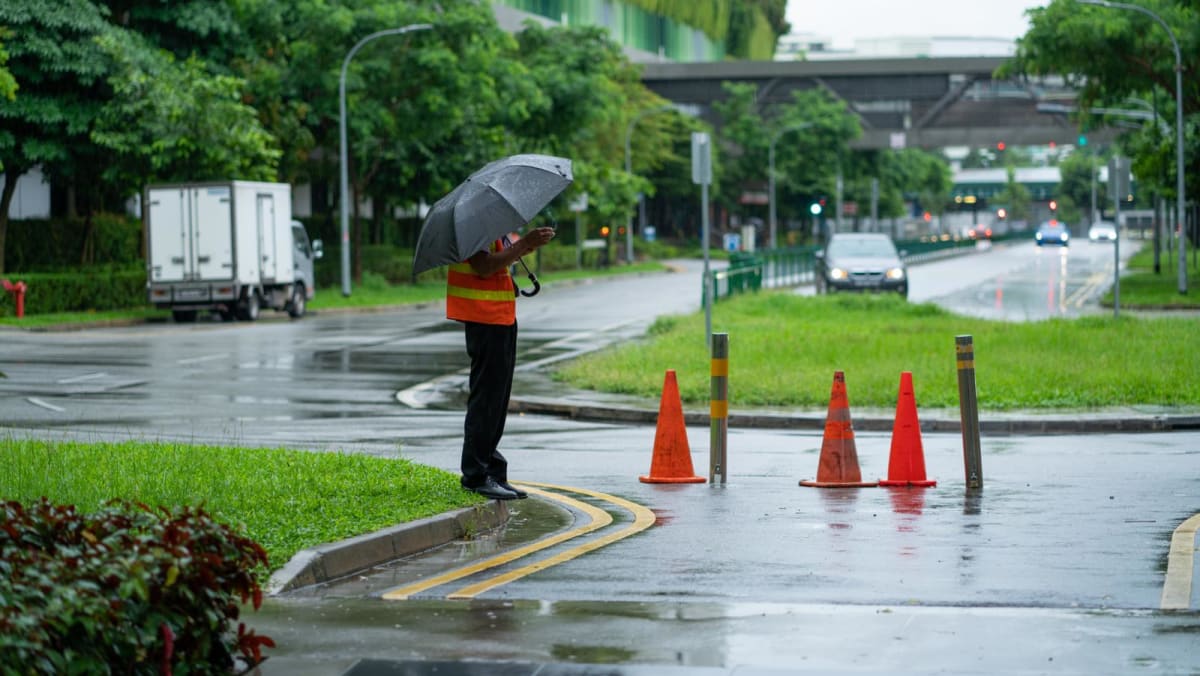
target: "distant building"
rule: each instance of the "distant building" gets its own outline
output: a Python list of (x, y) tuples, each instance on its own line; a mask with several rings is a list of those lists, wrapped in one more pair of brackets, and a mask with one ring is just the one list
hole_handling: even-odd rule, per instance
[(776, 53), (776, 60), (812, 60), (902, 58), (980, 57), (1005, 57), (1014, 55), (1016, 47), (1015, 41), (1003, 38), (959, 36), (899, 36), (868, 38), (856, 40), (852, 49), (834, 49), (831, 38), (813, 33), (792, 33), (780, 38)]

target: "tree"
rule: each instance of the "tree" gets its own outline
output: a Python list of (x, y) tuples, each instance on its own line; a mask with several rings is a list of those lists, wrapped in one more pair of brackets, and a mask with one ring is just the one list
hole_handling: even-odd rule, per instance
[(1029, 190), (1015, 179), (1015, 168), (1010, 166), (1007, 170), (1007, 178), (1005, 187), (995, 195), (994, 200), (998, 204), (1006, 205), (1009, 220), (1027, 220), (1031, 214), (1031, 207), (1032, 199)]
[[(674, 114), (666, 110), (653, 114), (645, 112), (667, 106), (667, 101), (648, 91), (640, 82), (640, 73), (601, 27), (545, 28), (530, 24), (517, 36), (520, 59), (540, 95), (528, 104), (529, 117), (514, 129), (526, 150), (567, 156), (573, 158), (576, 178), (574, 192), (587, 192), (590, 212), (603, 222), (623, 222), (636, 206), (637, 192), (649, 192), (651, 185), (637, 175), (637, 170), (648, 171), (662, 166), (672, 152), (668, 121)], [(630, 137), (634, 176), (624, 173), (624, 142), (629, 123), (636, 118), (636, 127)]]
[[(781, 217), (800, 215), (811, 199), (824, 195), (834, 196), (839, 170), (849, 176), (853, 156), (848, 143), (862, 133), (857, 119), (847, 111), (845, 103), (820, 90), (794, 91), (792, 101), (774, 108), (769, 119), (765, 119), (756, 102), (757, 90), (753, 84), (726, 83), (724, 87), (728, 97), (713, 106), (722, 119), (720, 148), (725, 157), (718, 195), (719, 202), (730, 209), (747, 210), (736, 202), (746, 187), (767, 185), (768, 179), (770, 139), (776, 137), (775, 169), (777, 214)], [(748, 207), (765, 217), (767, 207)]]
[[(1080, 152), (1076, 151), (1063, 158), (1059, 165), (1061, 177), (1058, 192), (1060, 196), (1059, 212), (1064, 220), (1071, 222), (1079, 222), (1082, 207), (1087, 206), (1091, 220), (1099, 220), (1099, 213), (1090, 214), (1093, 184), (1096, 188), (1096, 198), (1097, 208), (1102, 211), (1104, 206), (1108, 203), (1107, 186), (1103, 183), (1094, 180), (1095, 174), (1103, 160), (1090, 152)], [(1074, 206), (1078, 209), (1073, 218), (1069, 206)], [(1065, 212), (1063, 202), (1067, 200), (1070, 204)]]
[[(11, 101), (15, 99), (16, 93), (18, 88), (18, 84), (6, 66), (9, 57), (8, 52), (4, 49), (3, 42), (0, 42), (0, 97)], [(9, 31), (0, 30), (0, 38), (7, 37)], [(4, 168), (0, 163), (0, 171)]]
[(262, 128), (256, 111), (240, 101), (244, 82), (236, 77), (209, 74), (205, 65), (194, 56), (179, 64), (170, 53), (151, 46), (140, 36), (117, 29), (97, 39), (101, 47), (113, 62), (113, 70), (108, 79), (115, 97), (98, 115), (90, 138), (99, 146), (113, 152), (102, 175), (106, 181), (135, 193), (148, 183), (239, 179), (274, 181), (279, 153), (274, 144), (274, 138)]
[(62, 0), (53, 4), (31, 0), (7, 0), (0, 4), (0, 23), (11, 32), (8, 69), (21, 87), (21, 95), (0, 107), (0, 157), (7, 179), (0, 195), (0, 273), (4, 265), (4, 248), (8, 225), (8, 214), (18, 177), (40, 164), (45, 174), (52, 177), (69, 177), (87, 173), (101, 162), (89, 153), (89, 129), (108, 97), (104, 89), (105, 59), (94, 39), (110, 30), (104, 10), (85, 0)]
[[(1073, 0), (1054, 0), (1047, 6), (1029, 10), (1030, 29), (1018, 42), (1017, 54), (999, 71), (998, 76), (1060, 74), (1078, 90), (1082, 116), (1095, 107), (1128, 107), (1129, 99), (1158, 100), (1164, 119), (1171, 120), (1175, 104), (1174, 52), (1167, 32), (1151, 18), (1141, 13), (1093, 6), (1083, 6)], [(1183, 110), (1189, 138), (1185, 144), (1185, 171), (1190, 195), (1200, 187), (1200, 169), (1197, 165), (1197, 136), (1194, 130), (1200, 125), (1200, 90), (1195, 75), (1200, 68), (1200, 5), (1190, 0), (1138, 0), (1140, 4), (1161, 17), (1171, 28), (1179, 42), (1183, 73)], [(1168, 171), (1145, 171), (1138, 176), (1156, 184), (1160, 193), (1175, 195), (1174, 143), (1143, 144), (1142, 152), (1161, 156), (1157, 159), (1136, 158), (1135, 165), (1145, 169), (1160, 167)]]
[(879, 214), (881, 218), (901, 216), (905, 214), (905, 204), (907, 199), (915, 200), (932, 213), (941, 213), (948, 201), (953, 184), (951, 168), (944, 158), (920, 149), (904, 149), (895, 151), (881, 151), (876, 171), (880, 182)]

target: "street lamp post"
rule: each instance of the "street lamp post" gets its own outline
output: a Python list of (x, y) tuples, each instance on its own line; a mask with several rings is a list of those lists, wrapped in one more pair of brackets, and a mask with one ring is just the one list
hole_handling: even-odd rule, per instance
[[(626, 128), (624, 143), (625, 158), (625, 172), (631, 175), (631, 136), (637, 121), (644, 116), (660, 111), (674, 109), (673, 105), (665, 104), (657, 107), (645, 109), (639, 112), (631, 119)], [(633, 217), (631, 213), (627, 215), (626, 236), (626, 262), (633, 263)], [(639, 193), (639, 203), (644, 199)]]
[(768, 170), (769, 186), (769, 248), (774, 249), (777, 245), (776, 205), (775, 198), (776, 183), (775, 174), (775, 147), (777, 141), (785, 132), (799, 130), (813, 126), (813, 122), (804, 122), (788, 126), (778, 130), (771, 137), (769, 143), (769, 166)]
[(348, 174), (346, 113), (346, 78), (348, 66), (353, 56), (367, 43), (380, 37), (434, 28), (431, 24), (411, 24), (403, 27), (378, 31), (365, 37), (352, 47), (345, 57), (341, 68), (339, 82), (339, 142), (341, 245), (341, 272), (343, 297), (351, 296), (350, 276), (349, 199), (350, 201)]
[(1178, 293), (1187, 294), (1186, 254), (1185, 256), (1186, 238), (1185, 217), (1186, 201), (1184, 166), (1184, 137), (1182, 83), (1182, 63), (1179, 45), (1174, 32), (1170, 27), (1159, 15), (1141, 6), (1106, 0), (1078, 0), (1083, 4), (1134, 11), (1144, 14), (1152, 18), (1166, 30), (1173, 46), (1175, 61), (1176, 115), (1176, 157), (1177, 179), (1177, 224), (1179, 229), (1178, 266)]

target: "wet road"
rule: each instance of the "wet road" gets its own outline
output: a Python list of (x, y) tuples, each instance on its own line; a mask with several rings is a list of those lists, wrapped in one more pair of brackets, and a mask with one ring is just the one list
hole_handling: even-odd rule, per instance
[[(1039, 247), (1030, 240), (1006, 242), (976, 254), (911, 268), (910, 300), (916, 302), (934, 302), (956, 313), (985, 318), (1018, 321), (1040, 320), (1055, 317), (1070, 317), (1103, 312), (1096, 301), (1111, 287), (1115, 264), (1112, 242), (1092, 243), (1086, 240), (1074, 242), (1068, 247), (1050, 246)], [(1121, 260), (1127, 260), (1143, 242), (1135, 240), (1121, 244)]]
[[(263, 674), (340, 674), (360, 657), (571, 662), (888, 672), (1191, 673), (1200, 668), (1195, 648), (1200, 616), (1158, 611), (1171, 532), (1200, 508), (1200, 434), (984, 438), (985, 491), (979, 499), (965, 497), (958, 435), (925, 434), (926, 464), (940, 486), (924, 490), (819, 490), (796, 486), (816, 472), (820, 433), (730, 430), (728, 485), (643, 485), (653, 449), (654, 427), (587, 423), (536, 416), (512, 416), (504, 443), (517, 478), (600, 491), (648, 506), (658, 518), (651, 529), (463, 601), (445, 601), (449, 588), (434, 588), (409, 601), (384, 602), (378, 596), (426, 571), (470, 559), (578, 521), (581, 515), (532, 500), (517, 504), (511, 529), (323, 589), (271, 601), (249, 623), (280, 642)], [(453, 471), (456, 467), (462, 412), (401, 407), (394, 395), (407, 391), (418, 406), (462, 387), (453, 374), (466, 366), (459, 332), (433, 307), (378, 314), (313, 316), (299, 322), (146, 326), (70, 333), (5, 332), (0, 361), (0, 421), (13, 434), (99, 439), (132, 437), (354, 451), (409, 458)], [(1076, 246), (1066, 252), (1022, 244), (913, 268), (912, 297), (992, 313), (999, 288), (1004, 307), (1025, 318), (1089, 310), (1083, 290), (1103, 268), (1107, 247)], [(694, 266), (688, 272), (544, 289), (541, 297), (520, 303), (523, 367), (639, 336), (656, 314), (696, 310), (700, 279)], [(857, 441), (864, 477), (886, 474), (888, 435), (861, 433)], [(687, 429), (696, 469), (707, 468), (708, 428)], [(631, 513), (592, 497), (574, 496), (611, 513), (617, 529), (633, 520)]]

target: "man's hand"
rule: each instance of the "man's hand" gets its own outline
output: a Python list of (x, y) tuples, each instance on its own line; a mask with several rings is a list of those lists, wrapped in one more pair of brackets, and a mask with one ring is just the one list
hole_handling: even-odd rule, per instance
[(488, 276), (514, 263), (521, 257), (530, 253), (544, 245), (554, 238), (556, 231), (549, 227), (539, 227), (528, 232), (509, 248), (494, 253), (482, 251), (469, 258), (468, 261), (475, 273), (481, 276)]
[(556, 231), (552, 228), (543, 226), (534, 229), (527, 233), (517, 242), (517, 246), (524, 246), (525, 250), (523, 254), (529, 253), (546, 244), (555, 237)]

